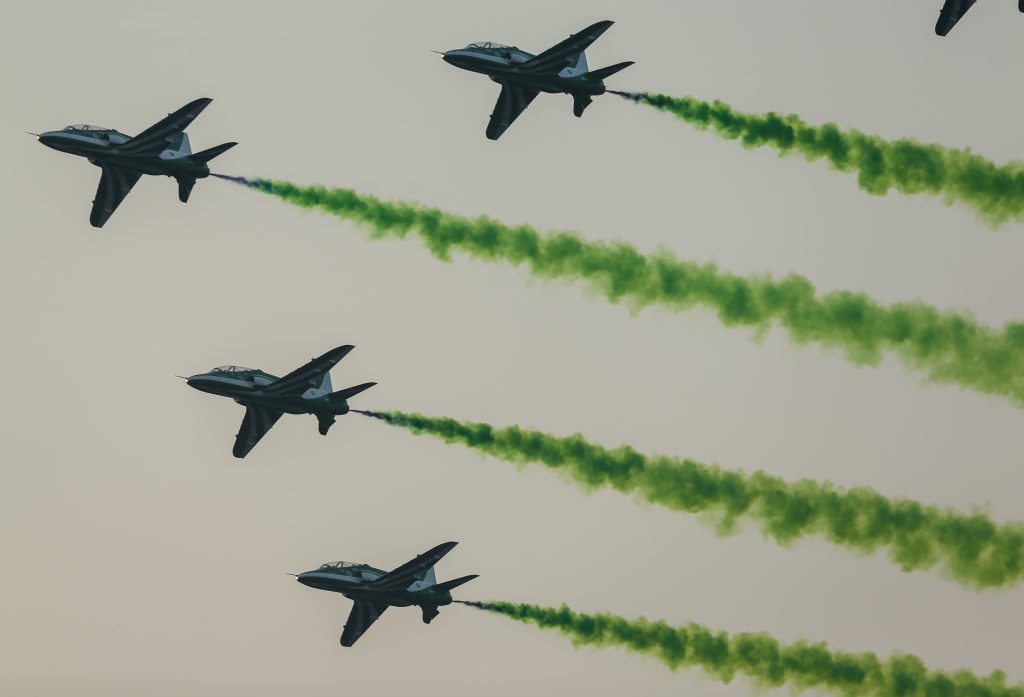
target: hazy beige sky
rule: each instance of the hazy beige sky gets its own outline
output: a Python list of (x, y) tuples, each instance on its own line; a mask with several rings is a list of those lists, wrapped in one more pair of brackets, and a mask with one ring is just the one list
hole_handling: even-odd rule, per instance
[(726, 100), (742, 110), (792, 112), (881, 134), (970, 146), (1000, 162), (1020, 158), (1024, 19), (1009, 1), (980, 3), (945, 41), (931, 34), (941, 0), (445, 3), (7, 2), (0, 5), (0, 44), (7, 160), (0, 173), (6, 222), (0, 240), (0, 290), (3, 296), (0, 693), (15, 695), (401, 694), (751, 695), (744, 679), (727, 686), (616, 650), (574, 650), (564, 638), (461, 607), (448, 608), (427, 628), (414, 608), (390, 610), (352, 650), (337, 645), (350, 601), (300, 586), (286, 575), (339, 558), (392, 567), (446, 539), (462, 542), (438, 567), (440, 579), (480, 573), (459, 597), (549, 603), (828, 642), (848, 650), (908, 651), (936, 668), (1003, 669), (1019, 681), (1024, 589), (976, 595), (929, 573), (903, 574), (882, 558), (859, 559), (816, 539), (783, 550), (753, 529), (723, 541), (693, 518), (641, 505), (616, 493), (584, 494), (547, 471), (524, 470), (350, 415), (322, 439), (311, 417), (285, 417), (244, 462), (230, 456), (242, 408), (188, 388), (174, 377), (233, 362), (282, 374), (339, 343), (358, 346), (332, 373), (336, 387), (377, 380), (352, 404), (522, 425), (793, 478), (812, 477), (958, 507), (985, 506), (1000, 520), (1024, 519), (1021, 412), (1000, 399), (927, 384), (892, 361), (868, 370), (774, 332), (760, 345), (705, 313), (627, 312), (566, 285), (531, 282), (521, 271), (460, 259), (442, 265), (414, 242), (370, 242), (360, 229), (218, 181), (201, 181), (184, 206), (171, 179), (144, 178), (102, 231), (87, 224), (99, 170), (22, 134), (86, 121), (135, 133), (197, 96), (216, 100), (188, 130), (194, 150), (237, 139), (240, 145), (215, 161), (215, 171), (325, 183), (605, 239), (619, 239), (741, 272), (804, 273), (822, 289), (861, 289), (884, 301), (916, 299), (970, 311), (991, 324), (1022, 317), (1024, 226), (989, 230), (969, 212), (926, 197), (869, 197), (847, 176), (767, 151), (752, 152), (608, 95), (575, 120), (569, 97), (542, 95), (498, 143), (483, 138), (498, 87), (429, 53), (487, 39), (539, 51), (600, 18), (618, 22), (587, 52), (591, 67), (635, 60), (611, 85)]

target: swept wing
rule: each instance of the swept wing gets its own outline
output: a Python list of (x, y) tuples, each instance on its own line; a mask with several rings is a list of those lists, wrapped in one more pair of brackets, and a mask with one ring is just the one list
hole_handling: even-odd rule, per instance
[(439, 545), (407, 562), (384, 575), (370, 582), (369, 586), (375, 590), (402, 590), (407, 588), (415, 581), (423, 579), (427, 571), (456, 546), (458, 542), (448, 542)]
[(156, 155), (166, 149), (169, 141), (174, 135), (183, 131), (213, 100), (209, 98), (201, 98), (191, 102), (174, 112), (125, 143), (119, 146), (119, 152), (132, 155)]
[(501, 91), (487, 126), (486, 135), (488, 139), (497, 140), (514, 121), (529, 105), (540, 92), (509, 81), (499, 81), (502, 87)]
[(385, 604), (362, 599), (355, 599), (354, 604), (340, 638), (340, 644), (345, 647), (349, 647), (353, 645), (389, 606)]
[(101, 163), (102, 172), (90, 216), (91, 225), (98, 228), (102, 227), (139, 179), (142, 174), (106, 163)]
[(246, 404), (246, 411), (232, 451), (234, 456), (238, 458), (244, 458), (252, 449), (273, 426), (284, 412), (264, 408), (250, 404)]
[(300, 395), (308, 389), (319, 386), (324, 376), (343, 358), (355, 347), (351, 345), (345, 345), (333, 349), (314, 359), (308, 363), (263, 388), (263, 393), (269, 396), (291, 396)]
[(518, 66), (518, 70), (523, 73), (537, 73), (558, 72), (569, 65), (574, 63), (578, 54), (587, 48), (611, 26), (614, 22), (605, 20), (594, 24), (573, 35)]
[(945, 0), (938, 20), (935, 29), (935, 33), (940, 36), (945, 36), (957, 23), (975, 3), (977, 0)]

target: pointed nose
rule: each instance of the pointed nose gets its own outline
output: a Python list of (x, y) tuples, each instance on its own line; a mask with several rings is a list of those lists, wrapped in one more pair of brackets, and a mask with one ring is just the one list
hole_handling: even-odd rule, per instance
[(200, 375), (195, 375), (185, 378), (187, 386), (204, 392), (209, 391), (212, 382), (206, 375), (198, 374)]
[(458, 67), (463, 67), (470, 63), (472, 59), (466, 55), (464, 51), (459, 49), (446, 51), (442, 54), (442, 58), (445, 62)]

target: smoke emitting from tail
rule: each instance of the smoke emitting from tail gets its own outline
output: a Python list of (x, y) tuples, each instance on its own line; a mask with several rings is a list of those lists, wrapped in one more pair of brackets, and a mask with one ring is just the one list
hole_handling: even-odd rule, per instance
[(815, 343), (842, 350), (848, 360), (859, 365), (877, 365), (888, 351), (900, 357), (907, 365), (925, 371), (930, 380), (1004, 396), (1018, 406), (1024, 406), (1024, 323), (1009, 322), (1001, 330), (981, 324), (967, 313), (945, 312), (917, 301), (884, 306), (864, 294), (842, 291), (819, 295), (809, 280), (793, 273), (779, 280), (766, 276), (741, 277), (720, 270), (714, 265), (681, 261), (665, 250), (646, 256), (627, 243), (590, 242), (571, 232), (542, 234), (527, 225), (509, 226), (486, 217), (472, 219), (411, 203), (388, 202), (347, 189), (295, 185), (288, 182), (217, 175), (304, 208), (314, 208), (368, 226), (374, 239), (418, 234), (434, 256), (447, 261), (454, 249), (479, 259), (525, 266), (534, 277), (581, 282), (613, 303), (625, 304), (635, 311), (655, 304), (678, 312), (698, 306), (713, 309), (725, 326), (744, 326), (763, 331), (777, 325), (785, 328), (796, 343)]
[(981, 512), (967, 514), (906, 499), (891, 499), (867, 487), (844, 489), (829, 483), (804, 480), (789, 482), (760, 471), (749, 474), (681, 458), (645, 455), (626, 445), (611, 450), (587, 441), (580, 433), (565, 438), (517, 427), (497, 428), (487, 424), (391, 411), (366, 413), (390, 424), (465, 446), (518, 465), (535, 463), (547, 466), (587, 490), (608, 487), (675, 511), (698, 514), (722, 535), (736, 531), (740, 519), (755, 520), (765, 535), (784, 545), (812, 534), (862, 554), (886, 549), (892, 561), (905, 571), (924, 570), (938, 566), (943, 573), (969, 589), (1005, 587), (1024, 583), (1024, 522), (998, 524)]
[(962, 202), (972, 208), (993, 227), (1011, 220), (1024, 221), (1024, 167), (1019, 163), (999, 165), (966, 149), (957, 149), (905, 139), (891, 141), (855, 130), (843, 130), (833, 123), (816, 126), (807, 124), (796, 115), (742, 113), (719, 101), (709, 102), (691, 98), (639, 92), (635, 93), (607, 90), (624, 98), (665, 111), (702, 130), (711, 130), (724, 139), (737, 140), (746, 148), (773, 146), (783, 154), (797, 153), (809, 161), (825, 159), (838, 171), (857, 173), (860, 189), (881, 196), (893, 189), (904, 194), (931, 194), (943, 198), (947, 203)]
[(759, 686), (773, 688), (787, 685), (798, 690), (825, 689), (849, 697), (1024, 697), (1024, 685), (1007, 685), (1005, 672), (996, 671), (984, 678), (965, 670), (948, 672), (929, 669), (920, 658), (907, 654), (896, 654), (884, 659), (871, 652), (853, 653), (832, 650), (825, 642), (784, 644), (766, 633), (730, 634), (693, 623), (675, 627), (661, 621), (631, 620), (607, 613), (586, 614), (574, 612), (565, 605), (559, 608), (501, 602), (463, 603), (522, 622), (558, 631), (570, 638), (575, 646), (618, 646), (637, 653), (654, 657), (673, 670), (683, 667), (698, 667), (714, 679), (728, 684), (738, 675), (747, 677)]

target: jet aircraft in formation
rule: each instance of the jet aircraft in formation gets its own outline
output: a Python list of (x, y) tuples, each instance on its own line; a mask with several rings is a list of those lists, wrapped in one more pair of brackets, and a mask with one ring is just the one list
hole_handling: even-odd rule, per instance
[(295, 575), (298, 582), (310, 587), (340, 593), (355, 602), (340, 637), (341, 646), (351, 647), (389, 606), (406, 607), (414, 605), (421, 607), (423, 623), (428, 623), (440, 613), (437, 607), (452, 604), (451, 590), (477, 577), (477, 575), (469, 575), (441, 583), (436, 582), (434, 567), (457, 543), (449, 542), (437, 546), (389, 572), (364, 564), (339, 561), (323, 564), (317, 569)]
[[(949, 32), (976, 2), (976, 0), (945, 0), (940, 12), (939, 18), (935, 27), (935, 33), (940, 36), (946, 36)], [(1018, 0), (1018, 8), (1020, 12), (1024, 12), (1024, 0)]]
[(333, 392), (329, 370), (350, 352), (355, 346), (345, 345), (333, 349), (303, 366), (280, 378), (260, 370), (236, 366), (224, 366), (186, 378), (188, 385), (200, 391), (232, 398), (247, 409), (232, 451), (235, 457), (244, 458), (284, 413), (295, 414), (313, 414), (318, 418), (320, 435), (326, 435), (335, 421), (335, 416), (349, 413), (347, 399), (375, 385), (373, 381)]
[(189, 103), (136, 136), (129, 136), (113, 129), (81, 124), (69, 126), (61, 130), (35, 134), (41, 143), (56, 150), (87, 158), (89, 162), (101, 168), (102, 173), (90, 216), (90, 223), (96, 228), (102, 227), (143, 174), (172, 176), (178, 181), (179, 201), (186, 202), (197, 179), (209, 176), (208, 162), (238, 143), (229, 142), (192, 154), (187, 134), (183, 131), (213, 99), (201, 98)]
[(627, 61), (589, 72), (584, 50), (612, 25), (613, 21), (603, 21), (594, 24), (539, 54), (534, 55), (516, 47), (487, 42), (472, 43), (464, 48), (447, 51), (442, 54), (445, 61), (459, 68), (484, 74), (501, 86), (501, 91), (486, 130), (487, 139), (497, 140), (540, 92), (570, 94), (574, 99), (574, 115), (580, 117), (595, 96), (605, 93), (604, 79), (634, 63)]

